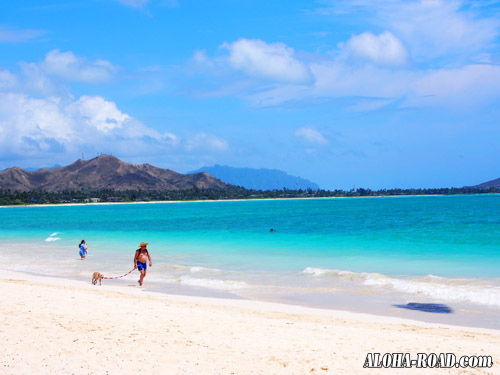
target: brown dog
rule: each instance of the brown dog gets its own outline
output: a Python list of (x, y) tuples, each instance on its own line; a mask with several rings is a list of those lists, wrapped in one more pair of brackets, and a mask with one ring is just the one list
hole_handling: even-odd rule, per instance
[(100, 286), (103, 278), (103, 276), (102, 274), (98, 272), (94, 272), (92, 278), (92, 284), (95, 285), (96, 285), (99, 280), (99, 284)]

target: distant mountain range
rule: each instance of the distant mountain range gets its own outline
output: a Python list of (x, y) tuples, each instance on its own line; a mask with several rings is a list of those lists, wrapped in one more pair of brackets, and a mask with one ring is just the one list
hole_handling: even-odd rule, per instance
[(148, 164), (135, 165), (124, 162), (114, 156), (102, 155), (90, 160), (78, 160), (71, 165), (50, 169), (46, 168), (30, 172), (18, 167), (10, 168), (0, 172), (0, 189), (10, 189), (14, 191), (23, 191), (42, 190), (51, 192), (55, 191), (89, 189), (136, 190), (143, 190), (147, 191), (158, 190), (163, 191), (185, 189), (194, 187), (201, 188), (216, 188), (221, 189), (228, 188), (230, 185), (206, 173), (199, 173), (186, 175), (175, 172), (171, 170), (158, 168)]
[[(109, 155), (103, 155), (89, 160), (79, 160), (67, 166), (51, 168), (45, 168), (33, 171), (25, 170), (19, 167), (8, 168), (0, 172), (0, 190), (25, 191), (42, 190), (52, 192), (67, 190), (109, 189), (119, 191), (127, 190), (160, 191), (167, 191), (193, 188), (222, 189), (229, 188), (233, 185), (256, 190), (307, 189), (318, 190), (319, 186), (311, 181), (298, 177), (292, 176), (280, 170), (244, 168), (238, 168), (216, 165), (212, 167), (204, 167), (186, 174), (181, 174), (168, 169), (163, 169), (147, 164), (131, 164)], [(500, 188), (500, 178), (472, 186), (480, 188)]]
[(319, 186), (315, 183), (300, 177), (292, 176), (282, 171), (274, 169), (266, 169), (238, 168), (226, 166), (216, 165), (212, 167), (203, 167), (195, 171), (189, 172), (187, 174), (205, 172), (228, 183), (249, 189), (262, 190), (280, 190), (284, 188), (296, 190), (297, 189), (307, 189), (318, 190)]

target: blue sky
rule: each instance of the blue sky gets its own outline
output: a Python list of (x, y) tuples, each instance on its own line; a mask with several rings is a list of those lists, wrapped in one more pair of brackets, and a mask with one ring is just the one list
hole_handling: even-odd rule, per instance
[(0, 169), (16, 166), (27, 168), (66, 165), (80, 158), (89, 159), (105, 152), (131, 163), (148, 163), (183, 173), (214, 164), (242, 167), (279, 169), (313, 181), (325, 189), (439, 187), (457, 187), (476, 184), (500, 177), (500, 0), (467, 1), (441, 0), (300, 0), (109, 0), (53, 1), (25, 0), (1, 3), (0, 18)]

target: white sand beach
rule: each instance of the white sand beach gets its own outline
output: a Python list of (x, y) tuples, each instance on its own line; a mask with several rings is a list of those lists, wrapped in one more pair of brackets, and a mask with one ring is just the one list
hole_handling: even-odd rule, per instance
[[(250, 301), (178, 296), (147, 292), (137, 286), (118, 287), (104, 281), (103, 286), (59, 278), (46, 278), (7, 271), (0, 277), (2, 327), (0, 334), (3, 349), (0, 354), (0, 372), (6, 374), (282, 374), (500, 374), (500, 331), (433, 324), (369, 315)], [(363, 369), (368, 353), (407, 353), (415, 360), (419, 353), (453, 353), (458, 360), (461, 356), (492, 356), (492, 368), (437, 368)]]

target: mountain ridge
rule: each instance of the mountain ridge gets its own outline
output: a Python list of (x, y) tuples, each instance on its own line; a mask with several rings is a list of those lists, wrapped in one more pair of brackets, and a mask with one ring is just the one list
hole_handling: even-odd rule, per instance
[(500, 178), (498, 178), (493, 180), (492, 180), (476, 185), (477, 187), (488, 188), (500, 188)]
[(176, 190), (194, 188), (210, 188), (223, 189), (231, 186), (207, 173), (188, 174), (181, 174), (169, 169), (163, 169), (147, 164), (135, 164), (127, 163), (111, 155), (102, 155), (86, 161), (80, 159), (69, 165), (52, 169), (44, 168), (31, 172), (18, 167), (9, 168), (0, 172), (0, 189), (20, 191), (42, 190), (47, 191), (77, 190), (84, 189), (140, 190), (150, 191), (155, 190)]

